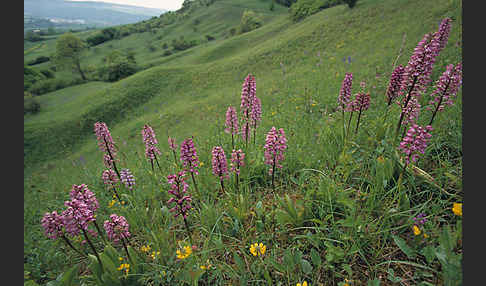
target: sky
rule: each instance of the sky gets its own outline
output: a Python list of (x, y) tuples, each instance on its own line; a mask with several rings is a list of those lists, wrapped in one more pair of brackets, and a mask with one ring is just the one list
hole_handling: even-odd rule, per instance
[(103, 2), (120, 4), (129, 5), (139, 6), (144, 7), (164, 9), (166, 10), (173, 11), (180, 9), (184, 0), (76, 0), (79, 1), (90, 1)]

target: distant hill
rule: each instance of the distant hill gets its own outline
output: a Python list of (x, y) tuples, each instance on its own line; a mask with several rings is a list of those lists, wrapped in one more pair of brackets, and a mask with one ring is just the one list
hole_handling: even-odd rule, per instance
[[(99, 26), (112, 26), (133, 23), (145, 20), (155, 16), (159, 16), (168, 11), (161, 9), (149, 8), (136, 6), (115, 4), (100, 2), (78, 1), (52, 0), (24, 0), (24, 17), (46, 19), (54, 23), (65, 23), (70, 24), (74, 23), (82, 25)], [(37, 27), (28, 27), (32, 29)]]

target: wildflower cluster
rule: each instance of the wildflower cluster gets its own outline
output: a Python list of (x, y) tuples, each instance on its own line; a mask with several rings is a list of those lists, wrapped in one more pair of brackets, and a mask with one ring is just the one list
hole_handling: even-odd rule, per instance
[(181, 251), (180, 249), (176, 250), (176, 255), (178, 259), (184, 259), (188, 257), (192, 254), (192, 248), (189, 246), (184, 246)]
[(398, 97), (401, 86), (402, 79), (403, 77), (404, 69), (403, 65), (400, 65), (395, 68), (396, 69), (392, 72), (389, 84), (386, 92), (386, 96), (388, 101), (388, 106), (390, 106), (393, 100)]
[(343, 81), (342, 84), (338, 98), (339, 105), (338, 108), (344, 111), (350, 111), (351, 105), (352, 107), (351, 92), (353, 76), (352, 73), (346, 73)]
[(264, 153), (265, 159), (265, 164), (272, 166), (269, 170), (269, 174), (271, 175), (275, 172), (275, 168), (280, 168), (284, 167), (279, 163), (285, 158), (283, 153), (287, 147), (285, 133), (283, 129), (281, 128), (277, 131), (276, 127), (272, 127), (270, 131), (267, 134), (265, 143), (264, 147), (265, 151)]
[(224, 130), (226, 133), (234, 135), (238, 134), (239, 131), (238, 120), (235, 108), (231, 106), (229, 106), (226, 112), (226, 116), (225, 127), (226, 127)]
[(174, 217), (181, 215), (185, 219), (187, 218), (188, 212), (192, 207), (190, 203), (192, 200), (191, 196), (187, 192), (188, 185), (184, 179), (186, 172), (182, 171), (177, 174), (172, 174), (167, 176), (168, 183), (171, 184), (171, 188), (167, 191), (173, 196), (167, 202), (169, 205), (175, 203), (176, 205), (170, 209), (170, 212), (175, 212)]
[(432, 105), (435, 109), (430, 122), (429, 121), (429, 125), (431, 125), (435, 116), (438, 111), (442, 111), (446, 105), (453, 105), (453, 98), (456, 94), (459, 88), (462, 83), (462, 64), (458, 63), (455, 67), (451, 64), (447, 66), (445, 71), (440, 77), (437, 82), (434, 90), (430, 96), (434, 98), (429, 101), (430, 107), (427, 108), (432, 110)]
[(261, 243), (257, 243), (251, 244), (250, 249), (250, 253), (254, 256), (262, 256), (265, 254), (266, 250), (266, 246), (262, 243), (260, 242)]
[(462, 203), (453, 203), (453, 205), (452, 210), (455, 215), (462, 216)]
[(244, 166), (244, 163), (245, 153), (240, 149), (237, 150), (233, 150), (231, 156), (231, 162), (230, 166), (231, 168), (230, 170), (231, 172), (235, 172), (236, 176), (240, 174), (240, 167)]
[(121, 178), (121, 182), (130, 190), (132, 190), (136, 183), (135, 184), (135, 179), (133, 175), (130, 170), (125, 168), (126, 169), (122, 169), (120, 174)]
[(261, 101), (256, 96), (256, 85), (255, 78), (252, 74), (248, 74), (243, 84), (241, 95), (240, 112), (242, 113), (242, 117), (243, 123), (241, 127), (242, 128), (241, 133), (243, 139), (247, 142), (250, 137), (251, 129), (253, 128), (255, 134), (257, 125), (261, 118)]
[(126, 272), (125, 273), (125, 275), (128, 275), (128, 273), (130, 269), (130, 264), (126, 263), (122, 263), (117, 269), (117, 270), (122, 271)]
[(45, 213), (41, 221), (44, 232), (47, 237), (51, 239), (56, 239), (64, 235), (63, 226), (63, 217), (56, 212), (58, 211), (54, 211), (50, 213), (49, 212)]
[(115, 214), (111, 214), (109, 218), (109, 220), (105, 220), (104, 223), (104, 228), (107, 234), (109, 239), (113, 241), (114, 243), (118, 243), (122, 240), (127, 239), (132, 235), (129, 231), (129, 225), (125, 217), (123, 216), (119, 216)]
[(218, 176), (221, 181), (229, 177), (228, 173), (227, 162), (226, 156), (222, 147), (218, 146), (214, 146), (212, 150), (212, 171), (214, 175)]
[(182, 162), (185, 169), (185, 171), (195, 174), (199, 174), (197, 168), (199, 165), (199, 160), (196, 149), (195, 148), (194, 143), (192, 138), (187, 138), (182, 142), (180, 152), (180, 159)]
[(147, 124), (145, 124), (142, 131), (143, 141), (145, 144), (145, 156), (151, 161), (155, 159), (157, 154), (159, 155), (161, 154), (160, 150), (157, 147), (158, 142), (155, 136), (155, 133), (152, 128)]
[(429, 124), (424, 128), (416, 124), (412, 124), (412, 125), (408, 130), (405, 137), (400, 144), (398, 148), (400, 150), (405, 154), (405, 161), (407, 165), (411, 162), (416, 162), (418, 158), (419, 153), (424, 154), (429, 140), (431, 136), (429, 132), (433, 129)]
[(118, 178), (113, 170), (109, 169), (102, 172), (102, 178), (105, 185), (109, 185), (113, 186), (119, 181)]

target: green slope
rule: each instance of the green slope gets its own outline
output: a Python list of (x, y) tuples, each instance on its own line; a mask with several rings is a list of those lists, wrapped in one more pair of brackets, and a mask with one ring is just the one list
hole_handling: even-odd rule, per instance
[[(360, 0), (352, 10), (342, 5), (324, 10), (298, 23), (292, 23), (285, 9), (276, 4), (276, 11), (269, 13), (267, 1), (221, 0), (188, 16), (182, 24), (165, 27), (154, 34), (147, 32), (108, 42), (94, 48), (89, 53), (86, 65), (98, 63), (112, 48), (135, 51), (137, 62), (148, 69), (115, 83), (93, 82), (41, 96), (42, 112), (24, 117), (24, 232), (29, 234), (24, 241), (24, 253), (38, 246), (31, 241), (42, 239), (38, 222), (43, 213), (60, 205), (65, 198), (63, 194), (73, 184), (84, 183), (102, 188), (98, 178), (103, 169), (92, 126), (97, 120), (106, 122), (123, 156), (123, 161), (129, 169), (145, 168), (140, 130), (148, 122), (156, 132), (165, 157), (170, 158), (166, 140), (168, 134), (179, 142), (194, 134), (198, 146), (201, 159), (209, 167), (211, 147), (220, 144), (229, 149), (227, 138), (222, 132), (225, 112), (229, 105), (239, 108), (241, 87), (247, 73), (255, 74), (257, 84), (257, 94), (262, 100), (263, 120), (257, 134), (260, 145), (271, 126), (283, 127), (289, 136), (289, 148), (285, 172), (292, 173), (303, 168), (324, 168), (339, 159), (339, 153), (328, 151), (339, 148), (340, 142), (332, 134), (331, 127), (339, 128), (339, 114), (327, 116), (335, 110), (337, 97), (345, 72), (352, 72), (355, 80), (353, 90), (357, 92), (360, 81), (365, 81), (371, 92), (372, 101), (370, 111), (363, 120), (368, 128), (373, 129), (377, 116), (383, 112), (383, 97), (392, 66), (398, 55), (405, 35), (403, 50), (398, 59), (398, 64), (406, 64), (414, 48), (425, 33), (436, 30), (440, 20), (446, 17), (453, 17), (453, 26), (447, 47), (442, 52), (435, 65), (432, 78), (437, 79), (447, 64), (461, 62), (462, 21), (461, 2), (446, 0)], [(460, 103), (438, 119), (437, 131), (444, 145), (460, 149), (462, 139), (461, 126), (461, 109)], [(216, 35), (215, 40), (163, 58), (161, 48), (151, 53), (144, 45), (149, 42), (158, 46), (182, 35), (189, 39), (201, 38), (206, 34)], [(222, 37), (228, 29), (238, 24), (240, 15), (247, 7), (266, 15), (263, 27), (247, 33), (227, 38)], [(304, 115), (305, 101), (310, 98), (314, 104), (313, 113)], [(371, 131), (360, 137), (364, 141), (374, 136)], [(41, 263), (44, 268), (52, 262), (44, 256)], [(449, 173), (461, 172), (460, 164), (453, 167)], [(193, 28), (195, 19), (200, 19), (196, 33)], [(254, 167), (264, 169), (262, 162), (256, 162)], [(36, 209), (29, 208), (42, 197)], [(201, 184), (215, 188), (209, 180)], [(397, 110), (392, 110), (390, 117), (397, 116)], [(140, 177), (141, 181), (150, 181), (149, 177)], [(445, 132), (447, 126), (452, 134)]]

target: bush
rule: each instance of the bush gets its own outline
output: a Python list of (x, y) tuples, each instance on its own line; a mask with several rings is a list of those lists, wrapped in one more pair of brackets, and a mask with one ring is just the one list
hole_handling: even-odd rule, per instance
[(44, 75), (40, 72), (34, 69), (29, 67), (26, 65), (24, 65), (24, 91), (28, 90), (32, 85), (39, 81), (46, 79), (45, 75)]
[(34, 114), (40, 111), (40, 104), (37, 99), (32, 96), (33, 95), (27, 92), (24, 92), (24, 115), (28, 113), (30, 113)]
[(251, 10), (245, 10), (242, 15), (239, 28), (239, 32), (240, 34), (245, 33), (258, 28), (262, 26), (263, 22), (262, 18), (253, 11)]
[(279, 4), (287, 7), (292, 7), (290, 6), (298, 0), (275, 0), (275, 2)]
[(290, 11), (290, 15), (293, 21), (296, 22), (301, 20), (324, 9), (344, 3), (341, 0), (299, 0), (291, 6)]
[(39, 71), (41, 72), (39, 73), (43, 74), (46, 78), (51, 79), (49, 78), (54, 78), (55, 76), (53, 71), (49, 69), (43, 69)]
[(165, 50), (163, 54), (163, 56), (168, 56), (172, 54), (172, 51), (170, 50)]
[(40, 56), (35, 59), (28, 62), (27, 65), (31, 66), (34, 65), (46, 62), (50, 60), (50, 58), (46, 56)]
[(180, 51), (185, 50), (192, 47), (197, 45), (197, 43), (195, 40), (189, 41), (184, 40), (184, 37), (182, 36), (178, 39), (173, 39), (172, 42), (172, 46), (175, 51)]
[(358, 0), (344, 0), (345, 3), (349, 5), (348, 6), (349, 8), (353, 8)]
[(208, 42), (209, 41), (215, 40), (215, 38), (213, 36), (209, 35), (205, 35), (205, 36)]
[(123, 53), (117, 50), (113, 50), (109, 55), (104, 58), (105, 66), (100, 69), (99, 72), (100, 78), (105, 81), (114, 82), (131, 75), (137, 72), (137, 67), (133, 53)]
[(51, 78), (53, 79), (48, 79), (37, 81), (27, 90), (31, 93), (35, 95), (41, 95), (46, 93), (51, 92), (67, 87), (74, 85), (80, 84), (85, 82), (84, 80), (80, 79), (66, 80), (68, 79), (61, 79)]

